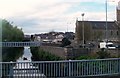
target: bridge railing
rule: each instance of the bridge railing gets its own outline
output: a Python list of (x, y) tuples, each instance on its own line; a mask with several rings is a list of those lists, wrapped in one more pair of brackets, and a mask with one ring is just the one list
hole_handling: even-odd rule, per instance
[(2, 47), (18, 47), (31, 46), (31, 47), (34, 46), (32, 47), (36, 46), (40, 46), (41, 44), (41, 42), (0, 42), (2, 45)]
[(74, 60), (58, 61), (45, 61), (29, 62), (13, 62), (7, 63), (9, 62), (4, 62), (0, 63), (2, 66), (2, 76), (19, 76), (17, 77), (22, 76), (34, 76), (49, 77), (53, 78), (60, 77), (81, 77), (94, 76), (98, 76), (115, 75), (120, 75), (120, 58), (115, 58), (113, 59), (103, 59), (87, 60)]

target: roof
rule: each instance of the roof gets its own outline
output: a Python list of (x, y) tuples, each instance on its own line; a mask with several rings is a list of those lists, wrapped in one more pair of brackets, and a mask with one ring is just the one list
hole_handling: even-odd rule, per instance
[[(91, 24), (93, 29), (106, 29), (106, 21), (85, 21), (83, 22), (87, 22)], [(116, 23), (114, 22), (116, 21), (107, 21), (107, 28), (112, 30), (113, 29), (118, 29), (118, 27)], [(83, 21), (78, 21), (81, 22)]]

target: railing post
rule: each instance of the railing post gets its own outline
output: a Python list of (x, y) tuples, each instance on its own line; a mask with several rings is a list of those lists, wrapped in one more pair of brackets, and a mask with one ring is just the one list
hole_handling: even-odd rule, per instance
[(2, 77), (2, 63), (0, 63), (0, 78)]
[(14, 73), (12, 64), (10, 64), (10, 75), (9, 73), (10, 77), (11, 78), (13, 78), (13, 75)]
[(2, 60), (2, 43), (0, 41), (0, 78), (2, 77), (2, 62), (1, 64)]
[(71, 75), (71, 60), (69, 60), (69, 78)]

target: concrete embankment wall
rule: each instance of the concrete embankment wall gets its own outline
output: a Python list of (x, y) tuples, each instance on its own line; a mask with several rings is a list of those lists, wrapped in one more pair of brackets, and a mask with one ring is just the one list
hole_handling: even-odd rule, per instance
[(72, 47), (60, 47), (46, 46), (41, 46), (42, 47), (39, 47), (45, 51), (50, 52), (50, 53), (60, 57), (64, 59), (70, 59), (84, 55), (89, 55), (91, 51), (92, 50), (86, 49), (76, 49)]
[(42, 49), (47, 52), (51, 52), (50, 53), (55, 55), (58, 56), (59, 56), (64, 59), (65, 57), (65, 53), (64, 48), (60, 47), (47, 46), (41, 46), (40, 49)]
[[(40, 48), (44, 50), (45, 51), (50, 52), (50, 53), (60, 57), (64, 59), (72, 59), (80, 56), (87, 55), (95, 55), (93, 54), (97, 52), (100, 51), (100, 48), (92, 48), (94, 49), (90, 48), (92, 49), (88, 48), (90, 49), (86, 48), (80, 48), (66, 47), (62, 47), (48, 46), (41, 46)], [(120, 55), (120, 49), (108, 49), (107, 52), (110, 53), (111, 56), (114, 57), (119, 57)]]

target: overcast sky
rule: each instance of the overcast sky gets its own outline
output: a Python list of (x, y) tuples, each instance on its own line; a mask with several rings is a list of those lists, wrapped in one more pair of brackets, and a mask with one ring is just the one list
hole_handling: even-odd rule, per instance
[[(77, 17), (80, 21), (82, 17), (81, 16), (82, 13), (85, 13), (84, 19), (88, 21), (95, 20), (99, 21), (103, 21), (106, 19), (105, 16), (106, 12), (105, 11), (105, 1), (107, 0), (0, 0), (0, 18), (6, 19), (11, 22), (13, 22), (12, 24), (22, 28), (25, 34), (43, 33), (45, 32), (54, 31), (61, 31), (63, 32), (70, 31), (74, 32), (75, 30), (75, 23)], [(117, 2), (120, 0), (109, 0), (107, 1), (108, 7), (108, 20), (112, 21), (116, 20), (116, 10)], [(113, 2), (114, 1), (116, 2)]]

